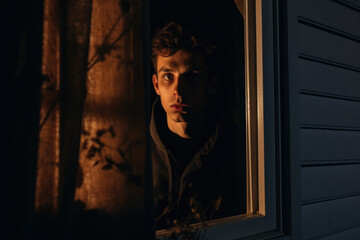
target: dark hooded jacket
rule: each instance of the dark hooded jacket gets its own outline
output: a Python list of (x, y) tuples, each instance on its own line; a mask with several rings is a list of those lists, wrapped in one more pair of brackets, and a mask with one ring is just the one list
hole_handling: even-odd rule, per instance
[(155, 205), (158, 228), (163, 228), (175, 219), (181, 221), (191, 218), (191, 214), (200, 213), (200, 217), (205, 217), (206, 219), (223, 217), (237, 214), (239, 208), (236, 203), (236, 168), (232, 138), (230, 133), (223, 124), (218, 124), (214, 126), (213, 130), (206, 139), (196, 146), (191, 146), (180, 143), (186, 139), (179, 139), (179, 144), (171, 145), (168, 140), (169, 134), (172, 134), (168, 128), (166, 122), (166, 115), (158, 98), (153, 105), (150, 129), (152, 140), (151, 144), (152, 150), (153, 180)]

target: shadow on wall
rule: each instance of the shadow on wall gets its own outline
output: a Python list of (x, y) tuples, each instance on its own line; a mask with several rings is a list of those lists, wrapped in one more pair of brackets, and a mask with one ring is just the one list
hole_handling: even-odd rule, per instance
[[(86, 159), (93, 162), (93, 167), (98, 166), (103, 170), (110, 170), (112, 169), (124, 175), (128, 181), (137, 186), (143, 185), (142, 180), (142, 176), (139, 174), (134, 174), (132, 168), (130, 161), (126, 158), (125, 151), (119, 147), (114, 147), (105, 142), (111, 142), (111, 139), (116, 137), (116, 134), (112, 125), (107, 129), (99, 129), (93, 134), (83, 129), (81, 133), (85, 136), (81, 148), (81, 150), (86, 152)], [(77, 180), (76, 187), (80, 187), (82, 182), (82, 173), (79, 165), (79, 171), (77, 176)], [(115, 160), (114, 155), (117, 155), (119, 160)], [(108, 154), (113, 153), (115, 154)]]

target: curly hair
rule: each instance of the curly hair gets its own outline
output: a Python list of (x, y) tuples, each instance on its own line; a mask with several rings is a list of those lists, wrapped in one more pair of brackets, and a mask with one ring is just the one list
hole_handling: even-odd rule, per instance
[(156, 73), (157, 63), (157, 56), (170, 56), (176, 53), (179, 49), (187, 50), (192, 52), (197, 51), (201, 53), (205, 61), (210, 68), (211, 57), (213, 54), (216, 47), (214, 43), (207, 39), (203, 39), (197, 34), (193, 31), (177, 23), (173, 22), (170, 22), (162, 28), (157, 31), (154, 36), (151, 43), (151, 60)]

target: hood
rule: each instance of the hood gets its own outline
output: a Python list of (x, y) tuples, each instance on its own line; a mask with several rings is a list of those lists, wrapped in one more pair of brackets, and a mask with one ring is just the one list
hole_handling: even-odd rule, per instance
[(150, 126), (150, 134), (155, 143), (158, 147), (160, 150), (165, 152), (167, 151), (159, 135), (159, 127), (156, 125), (162, 122), (166, 119), (166, 115), (161, 105), (160, 98), (158, 97), (154, 102), (153, 106), (152, 107), (151, 117)]

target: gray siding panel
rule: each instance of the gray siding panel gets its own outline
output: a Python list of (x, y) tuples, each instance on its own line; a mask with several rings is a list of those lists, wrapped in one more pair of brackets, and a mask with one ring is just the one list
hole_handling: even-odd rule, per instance
[(353, 7), (357, 10), (360, 11), (360, 0), (333, 0), (333, 1), (342, 3), (346, 3), (346, 5), (350, 6), (348, 7)]
[[(345, 32), (356, 36), (360, 38), (360, 29), (357, 24), (360, 23), (360, 14), (357, 12), (345, 6), (329, 0), (304, 0), (299, 2), (299, 14), (300, 16), (317, 22)], [(354, 24), (348, 24), (352, 22)]]
[(299, 120), (301, 171), (301, 215), (302, 235), (303, 239), (360, 239), (360, 26), (360, 0), (304, 0), (296, 1), (297, 5), (297, 67), (298, 72), (296, 77), (299, 96), (299, 107), (290, 111), (298, 112)]
[(306, 205), (302, 206), (302, 229), (304, 239), (309, 239), (319, 237), (344, 230), (356, 227), (360, 225), (360, 196), (354, 196), (345, 198)]
[(303, 59), (299, 59), (299, 69), (300, 89), (336, 95), (355, 98), (360, 99), (360, 72), (344, 69), (337, 67), (329, 65)]
[(360, 164), (356, 164), (352, 165), (351, 164), (347, 165), (344, 165), (308, 167), (302, 168), (301, 176), (302, 202), (317, 201), (323, 200), (329, 198), (333, 198), (352, 194), (352, 195), (360, 193)]
[(344, 131), (336, 130), (338, 131), (319, 129), (301, 129), (300, 133), (301, 155), (302, 162), (321, 161), (338, 161), (340, 162), (344, 160), (360, 160), (360, 131)]
[(300, 108), (301, 124), (321, 125), (358, 128), (360, 127), (360, 102), (329, 98), (308, 95), (300, 94)]
[(299, 47), (300, 53), (325, 59), (347, 65), (360, 69), (360, 46), (359, 42), (348, 39), (343, 37), (314, 28), (303, 24), (298, 24), (299, 38)]
[(360, 239), (360, 227), (356, 227), (348, 230), (342, 231), (333, 235), (320, 238), (317, 240), (353, 240)]

